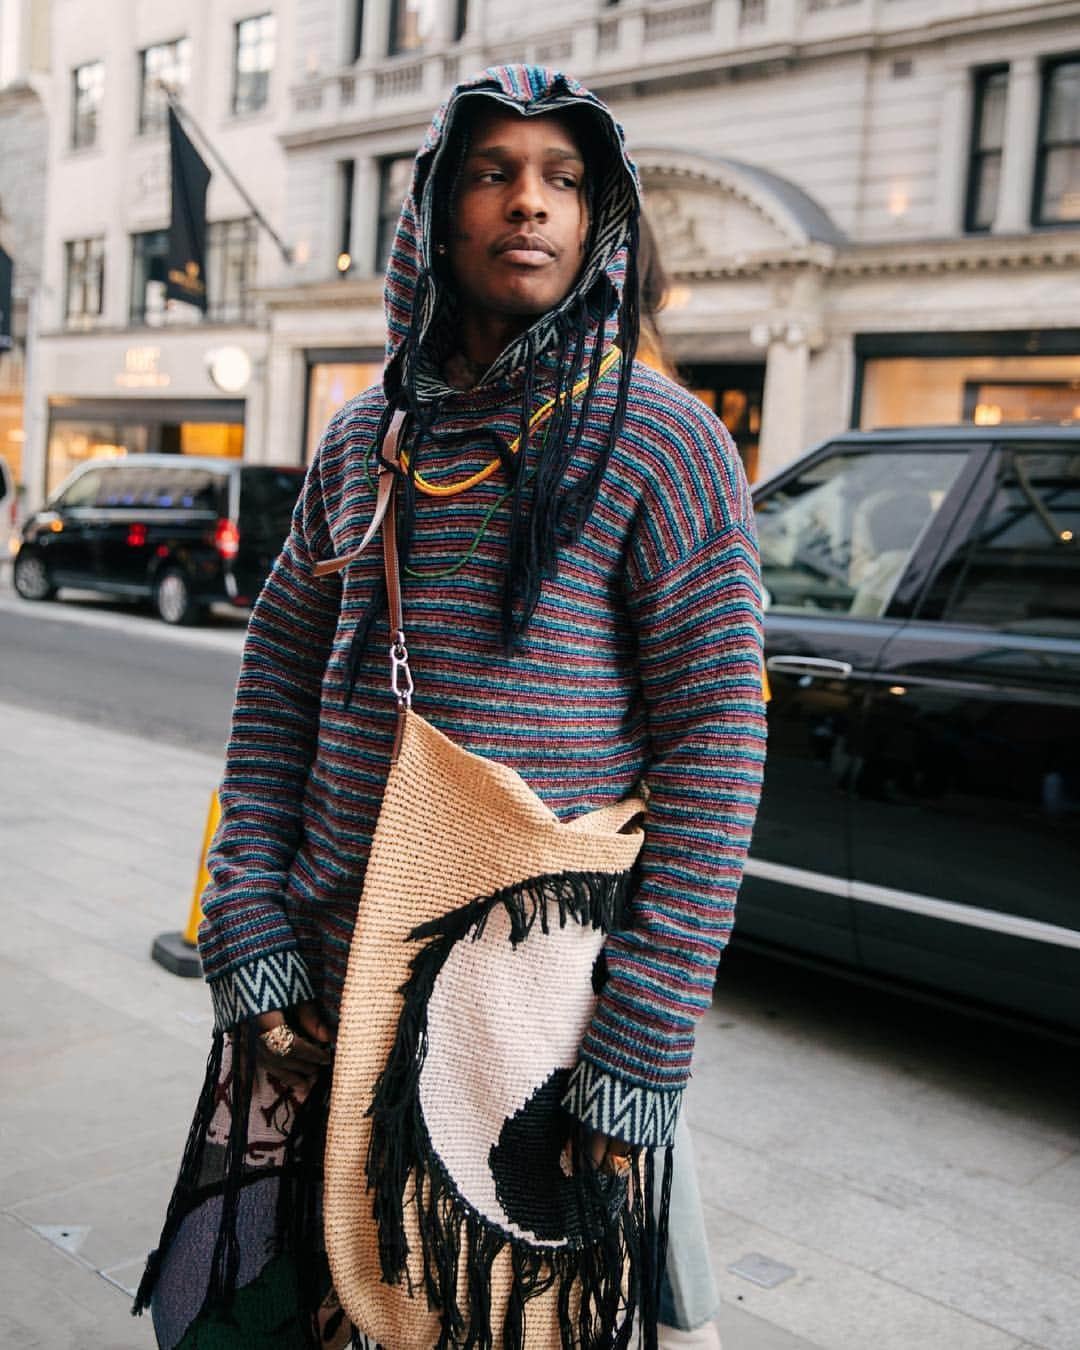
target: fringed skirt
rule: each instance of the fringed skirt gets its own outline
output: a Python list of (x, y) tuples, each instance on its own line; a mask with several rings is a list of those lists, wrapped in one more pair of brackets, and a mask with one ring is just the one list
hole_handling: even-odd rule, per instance
[[(334, 1293), (323, 1237), (322, 1208), (323, 1164), (332, 1066), (309, 1079), (280, 1067), (267, 1068), (255, 1053), (256, 1030), (252, 1026), (213, 1038), (204, 1080), (159, 1244), (148, 1260), (132, 1311), (150, 1309), (160, 1350), (377, 1350), (376, 1344), (350, 1322)], [(619, 1328), (601, 1342), (587, 1328), (597, 1325), (597, 1310), (572, 1295), (574, 1280), (566, 1281), (563, 1345), (603, 1350), (632, 1340), (654, 1345), (659, 1279), (662, 1274), (671, 1173), (670, 1155), (665, 1162), (662, 1187), (655, 1184), (651, 1157), (636, 1157), (637, 1186), (618, 1192), (612, 1179), (592, 1171), (578, 1149), (567, 1154), (560, 1145), (573, 1128), (569, 1117), (556, 1110), (564, 1125), (532, 1159), (538, 1175), (557, 1179), (570, 1167), (591, 1186), (578, 1194), (577, 1215), (592, 1213), (593, 1249), (599, 1278), (606, 1215), (609, 1244), (617, 1234), (650, 1244), (653, 1256), (633, 1278), (651, 1288), (615, 1288), (624, 1318), (609, 1314), (608, 1325)], [(489, 1258), (481, 1231), (463, 1215), (453, 1246), (472, 1273), (463, 1292), (470, 1293)], [(480, 1345), (484, 1341), (454, 1336), (453, 1321), (464, 1327), (459, 1308), (448, 1309), (439, 1346)], [(428, 1215), (456, 1212), (443, 1177), (443, 1194), (428, 1192)], [(540, 1262), (532, 1272), (535, 1292), (557, 1277), (557, 1260), (546, 1278)], [(487, 1344), (498, 1346), (506, 1339), (497, 1334)], [(414, 1350), (418, 1347), (390, 1346), (384, 1350)]]

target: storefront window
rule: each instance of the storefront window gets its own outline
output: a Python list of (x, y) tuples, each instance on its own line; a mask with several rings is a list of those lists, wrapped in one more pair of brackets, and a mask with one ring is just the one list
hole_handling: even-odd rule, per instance
[[(22, 484), (22, 451), (24, 442), (23, 417), (23, 401), (20, 395), (0, 395), (0, 455), (6, 462), (16, 484)], [(2, 556), (2, 536), (0, 536), (0, 556)]]
[(125, 426), (105, 421), (70, 421), (54, 420), (50, 430), (47, 452), (47, 470), (46, 493), (50, 498), (70, 473), (88, 460), (99, 458), (120, 458), (129, 453), (141, 453), (147, 450), (147, 427)]
[(680, 371), (692, 393), (717, 414), (733, 437), (749, 481), (755, 481), (757, 474), (765, 366), (757, 364), (727, 366), (715, 365), (680, 366)]
[(323, 431), (332, 416), (352, 398), (374, 385), (381, 379), (383, 368), (381, 359), (312, 362), (309, 368), (307, 427), (305, 438), (305, 463), (310, 462), (314, 455)]
[(913, 357), (870, 359), (865, 361), (859, 425), (861, 429), (928, 424), (949, 425), (973, 422), (991, 426), (1006, 422), (1080, 420), (1080, 355), (1076, 356), (935, 358)]

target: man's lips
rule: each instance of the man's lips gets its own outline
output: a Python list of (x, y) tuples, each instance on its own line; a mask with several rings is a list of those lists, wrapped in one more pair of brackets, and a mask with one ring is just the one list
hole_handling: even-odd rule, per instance
[(551, 244), (539, 234), (516, 234), (499, 244), (496, 249), (496, 255), (510, 263), (531, 266), (539, 266), (550, 262), (555, 256), (555, 251)]

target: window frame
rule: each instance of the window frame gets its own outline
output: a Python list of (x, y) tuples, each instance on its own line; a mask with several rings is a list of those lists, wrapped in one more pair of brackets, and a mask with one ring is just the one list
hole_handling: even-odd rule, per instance
[(1080, 70), (1080, 51), (1056, 55), (1043, 61), (1041, 74), (1040, 106), (1030, 216), (1030, 222), (1033, 228), (1074, 229), (1080, 228), (1080, 217), (1070, 220), (1046, 217), (1044, 213), (1044, 195), (1046, 183), (1046, 164), (1049, 151), (1062, 148), (1073, 148), (1080, 154), (1080, 138), (1066, 142), (1057, 142), (1047, 145), (1046, 132), (1050, 108), (1051, 87), (1054, 75), (1062, 67), (1074, 65)]
[(400, 216), (403, 199), (388, 210), (385, 206), (393, 165), (399, 161), (413, 162), (414, 155), (405, 152), (381, 156), (378, 160), (378, 190), (376, 200), (376, 216), (374, 274), (379, 275), (386, 271), (394, 236)]
[(1007, 101), (1010, 69), (1008, 63), (997, 63), (993, 65), (978, 68), (973, 72), (974, 85), (967, 165), (967, 179), (963, 220), (965, 234), (986, 234), (992, 230), (993, 220), (984, 225), (975, 223), (974, 219), (982, 178), (982, 168), (985, 161), (992, 156), (996, 156), (1000, 167), (1004, 149), (1004, 134), (1000, 146), (988, 148), (981, 146), (981, 127), (986, 101), (986, 90), (992, 78), (1005, 75), (1005, 96)]
[[(69, 129), (69, 148), (74, 151), (89, 149), (98, 144), (100, 114), (103, 108), (104, 98), (105, 62), (100, 58), (93, 61), (83, 63), (72, 68), (70, 85), (71, 103), (71, 115)], [(96, 70), (101, 73), (96, 82), (96, 102), (93, 110), (93, 134), (87, 139), (81, 139), (79, 129), (85, 114), (80, 108), (80, 89), (79, 78), (82, 73), (91, 70)]]
[[(139, 72), (137, 117), (137, 133), (140, 137), (163, 133), (167, 126), (167, 100), (163, 99), (160, 105), (160, 116), (154, 109), (154, 105), (148, 107), (147, 60), (151, 52), (170, 49), (175, 49), (177, 65), (182, 68), (184, 77), (178, 92), (183, 95), (190, 81), (191, 65), (191, 38), (185, 34), (176, 38), (161, 42), (153, 43), (138, 52)], [(184, 47), (184, 59), (179, 55)]]
[[(104, 310), (106, 253), (106, 242), (104, 233), (64, 241), (64, 297), (63, 326), (73, 328), (93, 326), (93, 320), (102, 318)], [(97, 267), (97, 309), (88, 309), (85, 302), (88, 289), (89, 269), (95, 262)], [(71, 308), (73, 268), (77, 265), (81, 273), (79, 285), (82, 302), (78, 311)], [(76, 258), (74, 252), (82, 245), (85, 250), (84, 256)], [(99, 246), (92, 250), (93, 245)]]
[(388, 56), (416, 55), (428, 50), (430, 45), (427, 40), (422, 40), (411, 46), (401, 43), (398, 36), (403, 10), (407, 12), (407, 6), (410, 0), (391, 0), (388, 6), (389, 26), (387, 52)]
[[(254, 306), (250, 293), (255, 281), (258, 264), (258, 223), (252, 215), (208, 222), (206, 245), (207, 303), (205, 322), (224, 324), (248, 324), (253, 320)], [(229, 244), (237, 244), (244, 259), (238, 297), (230, 298), (226, 293)]]
[[(277, 57), (277, 26), (275, 13), (270, 9), (236, 20), (233, 25), (233, 53), (230, 104), (231, 115), (241, 117), (255, 114), (269, 108), (272, 79)], [(270, 53), (269, 65), (251, 72), (240, 72), (240, 58), (242, 46), (242, 31), (247, 25), (256, 24), (263, 25), (269, 20), (271, 27), (269, 40), (260, 30), (253, 45), (259, 49), (269, 45)], [(260, 76), (261, 101), (249, 106), (240, 106), (240, 92), (241, 74)]]
[(167, 266), (168, 234), (168, 226), (158, 228), (132, 232), (129, 236), (131, 243), (131, 260), (129, 306), (129, 325), (133, 327), (147, 327), (146, 314), (146, 283), (151, 279), (148, 268), (147, 275), (143, 285), (138, 309), (136, 309), (136, 278), (138, 241), (153, 236), (160, 236), (164, 242), (164, 256)]

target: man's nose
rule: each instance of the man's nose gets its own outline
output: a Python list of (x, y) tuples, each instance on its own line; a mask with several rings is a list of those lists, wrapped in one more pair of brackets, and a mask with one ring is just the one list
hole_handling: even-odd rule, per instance
[(510, 216), (516, 219), (546, 219), (547, 209), (541, 174), (524, 170), (516, 177), (508, 204)]

